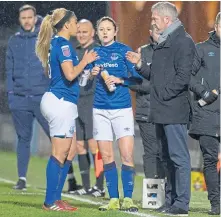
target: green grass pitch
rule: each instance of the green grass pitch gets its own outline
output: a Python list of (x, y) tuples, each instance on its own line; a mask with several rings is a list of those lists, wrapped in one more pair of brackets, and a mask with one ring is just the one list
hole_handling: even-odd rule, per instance
[[(149, 217), (165, 216), (152, 211), (141, 208), (142, 186), (142, 176), (136, 176), (135, 181), (134, 199), (140, 208), (139, 213), (135, 215), (118, 211), (104, 212), (98, 211), (99, 204), (106, 203), (108, 198), (98, 199), (90, 197), (80, 197), (70, 198), (64, 197), (64, 199), (68, 201), (73, 205), (80, 209), (76, 212), (70, 213), (52, 212), (48, 212), (41, 209), (44, 198), (45, 180), (45, 170), (47, 162), (46, 158), (32, 157), (30, 160), (28, 175), (28, 183), (30, 186), (26, 192), (24, 193), (12, 189), (13, 184), (9, 182), (7, 183), (4, 181), (17, 181), (16, 160), (16, 156), (14, 153), (0, 152), (0, 217), (69, 217), (73, 216), (80, 217), (98, 217), (102, 216), (109, 217), (115, 216), (116, 217), (144, 216)], [(208, 216), (207, 213), (210, 207), (207, 198), (207, 192), (193, 192), (192, 195), (189, 216), (192, 217), (204, 217)], [(79, 169), (75, 164), (75, 173), (79, 182), (80, 180)], [(93, 170), (91, 170), (91, 180), (94, 184), (94, 177)], [(122, 188), (120, 180), (119, 182), (119, 186), (122, 196)], [(67, 186), (63, 189), (66, 190)]]

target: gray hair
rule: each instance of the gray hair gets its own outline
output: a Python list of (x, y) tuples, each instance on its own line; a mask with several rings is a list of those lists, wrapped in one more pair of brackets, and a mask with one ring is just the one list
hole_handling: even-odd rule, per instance
[(220, 24), (221, 14), (221, 12), (219, 12), (216, 17), (215, 25), (216, 24)]
[(159, 2), (155, 4), (154, 4), (151, 9), (152, 14), (154, 12), (152, 11), (157, 11), (160, 16), (168, 16), (172, 18), (172, 21), (175, 21), (177, 19), (178, 15), (178, 13), (175, 5), (169, 2)]

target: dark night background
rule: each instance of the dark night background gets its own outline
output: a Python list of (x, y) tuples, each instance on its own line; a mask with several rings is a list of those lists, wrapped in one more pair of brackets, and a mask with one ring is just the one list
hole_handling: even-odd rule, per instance
[(18, 10), (22, 5), (27, 4), (33, 5), (36, 9), (37, 10), (37, 14), (44, 16), (51, 10), (62, 7), (74, 11), (79, 19), (85, 18), (90, 20), (94, 23), (96, 23), (97, 19), (98, 19), (106, 14), (107, 4), (107, 2), (71, 2), (65, 1), (67, 2), (61, 2), (53, 1), (55, 2), (45, 1), (31, 2), (27, 1), (23, 1), (17, 2), (10, 1), (6, 2), (1, 2), (0, 13), (0, 26), (4, 26), (9, 27), (15, 24), (18, 24)]
[(57, 8), (63, 7), (70, 10), (74, 11), (77, 16), (78, 20), (83, 18), (91, 20), (94, 25), (96, 25), (96, 21), (100, 18), (108, 13), (108, 2), (94, 2), (96, 1), (88, 2), (59, 2), (41, 1), (37, 2), (33, 1), (23, 1), (17, 2), (9, 1), (7, 2), (1, 2), (0, 13), (0, 18), (1, 16), (0, 23), (0, 97), (1, 101), (0, 106), (0, 113), (9, 113), (6, 99), (7, 101), (5, 90), (5, 54), (8, 41), (11, 35), (12, 35), (17, 31), (19, 27), (18, 16), (18, 12), (19, 8), (25, 4), (29, 4), (34, 6), (37, 10), (37, 14), (44, 17), (48, 12)]
[[(79, 20), (83, 18), (91, 20), (94, 25), (98, 19), (110, 13), (110, 2), (99, 2), (93, 1), (89, 2), (77, 1), (72, 2), (66, 1), (61, 2), (57, 1), (49, 2), (51, 1), (21, 1), (17, 2), (9, 1), (5, 1), (0, 4), (0, 65), (0, 150), (15, 150), (16, 144), (15, 133), (10, 113), (8, 107), (8, 103), (5, 88), (5, 56), (7, 44), (9, 39), (19, 28), (18, 17), (18, 11), (21, 6), (25, 4), (33, 5), (36, 9), (38, 15), (45, 16), (50, 11), (54, 9), (63, 7), (70, 10), (74, 11)], [(144, 10), (138, 13), (134, 7), (134, 2), (116, 2), (114, 7), (112, 3), (112, 17), (115, 13), (115, 18), (121, 30), (119, 36), (120, 41), (129, 45), (135, 49), (145, 41), (149, 33), (150, 6), (155, 2), (146, 1)], [(202, 16), (202, 12), (196, 13), (200, 8), (200, 3), (194, 4), (191, 2), (183, 4), (183, 19), (192, 34), (201, 29), (199, 23), (195, 24), (198, 20), (202, 26), (207, 23), (205, 19), (206, 15)], [(47, 150), (50, 151), (50, 145), (45, 143), (47, 139), (43, 132), (39, 133), (39, 127), (36, 127), (35, 135), (33, 141), (35, 141), (35, 145), (31, 146), (33, 147), (32, 153), (37, 154), (37, 150), (40, 155), (47, 153)], [(138, 171), (142, 171), (142, 158), (143, 150), (139, 133), (138, 125), (135, 125), (135, 135), (136, 133), (135, 142), (136, 146), (135, 161), (136, 166), (139, 167)], [(202, 163), (201, 153), (198, 146), (191, 143), (192, 158), (196, 159), (192, 165), (194, 167), (201, 167)], [(114, 155), (118, 160), (120, 159), (118, 151)], [(202, 10), (208, 6), (201, 8)], [(188, 11), (189, 16), (186, 15)]]

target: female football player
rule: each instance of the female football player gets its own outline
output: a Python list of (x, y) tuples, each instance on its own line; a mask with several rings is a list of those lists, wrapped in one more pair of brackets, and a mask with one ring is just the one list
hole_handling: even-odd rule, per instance
[[(98, 142), (104, 165), (104, 172), (110, 199), (109, 204), (100, 207), (99, 210), (114, 210), (137, 211), (138, 209), (132, 200), (132, 195), (134, 187), (134, 172), (135, 174), (133, 157), (134, 145), (134, 121), (130, 94), (127, 85), (142, 82), (142, 78), (137, 73), (133, 65), (125, 57), (127, 51), (131, 50), (128, 46), (118, 42), (115, 40), (117, 33), (117, 27), (114, 20), (109, 17), (102, 17), (97, 23), (97, 33), (102, 46), (98, 47), (94, 49), (100, 57), (93, 63), (92, 75), (97, 76), (95, 95), (94, 101), (93, 118), (94, 122), (93, 131), (94, 137)], [(118, 143), (122, 163), (121, 174), (124, 194), (124, 198), (121, 208), (119, 203), (118, 180), (118, 175), (116, 165), (114, 160), (113, 141), (113, 131), (115, 135)]]
[(52, 146), (52, 153), (48, 163), (46, 171), (47, 181), (46, 196), (43, 209), (47, 210), (64, 211), (75, 211), (76, 209), (65, 202), (61, 200), (61, 194), (69, 167), (76, 151), (75, 132), (75, 120), (78, 116), (77, 107), (77, 103), (79, 92), (79, 88), (77, 76), (83, 71), (87, 64), (92, 62), (96, 59), (97, 55), (95, 52), (85, 52), (83, 59), (79, 62), (74, 49), (69, 41), (70, 37), (75, 35), (77, 31), (77, 19), (74, 12), (61, 8), (58, 9), (54, 10), (52, 14), (45, 17), (42, 23), (36, 46), (36, 52), (43, 66), (47, 69), (48, 75), (51, 80), (50, 85), (47, 92), (43, 95), (41, 103), (41, 112), (49, 123)]

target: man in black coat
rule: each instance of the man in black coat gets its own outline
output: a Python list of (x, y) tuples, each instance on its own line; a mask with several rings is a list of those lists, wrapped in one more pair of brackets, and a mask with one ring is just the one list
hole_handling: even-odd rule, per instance
[(193, 111), (193, 115), (189, 133), (191, 137), (199, 140), (200, 147), (202, 151), (204, 162), (204, 174), (208, 192), (208, 198), (211, 204), (211, 210), (208, 214), (215, 215), (220, 214), (220, 194), (219, 181), (217, 169), (218, 156), (220, 137), (220, 97), (219, 93), (220, 87), (220, 16), (221, 12), (217, 16), (215, 24), (215, 30), (209, 33), (209, 38), (204, 42), (199, 43), (196, 45), (197, 51), (195, 55), (190, 89), (194, 92)]
[[(144, 149), (143, 161), (144, 173), (146, 178), (164, 178), (164, 173), (160, 158), (159, 148), (157, 144), (156, 138), (155, 125), (149, 121), (150, 107), (150, 81), (144, 78), (142, 84), (138, 84), (129, 86), (130, 89), (136, 92), (136, 113), (135, 118), (140, 130), (140, 136), (141, 136)], [(141, 56), (142, 62), (147, 63), (152, 62), (153, 50), (155, 45), (154, 38), (155, 40), (157, 35), (156, 30), (152, 25), (150, 32), (151, 37), (150, 38), (150, 43), (146, 45), (141, 46), (138, 50), (138, 52)]]
[[(150, 80), (151, 84), (150, 99), (150, 121), (155, 122), (157, 140), (162, 148), (162, 152), (167, 163), (167, 176), (166, 201), (165, 205), (161, 210), (165, 212), (169, 215), (177, 215), (188, 216), (190, 196), (190, 182), (191, 168), (189, 151), (187, 145), (187, 123), (189, 122), (190, 106), (190, 100), (188, 90), (191, 76), (192, 66), (195, 50), (195, 46), (191, 37), (186, 33), (184, 28), (178, 17), (177, 9), (172, 3), (166, 2), (160, 2), (152, 5), (152, 23), (157, 29), (160, 35), (157, 41), (158, 45), (154, 49), (152, 63), (139, 63), (141, 75)], [(134, 53), (128, 52), (127, 58), (132, 61), (134, 57)]]

